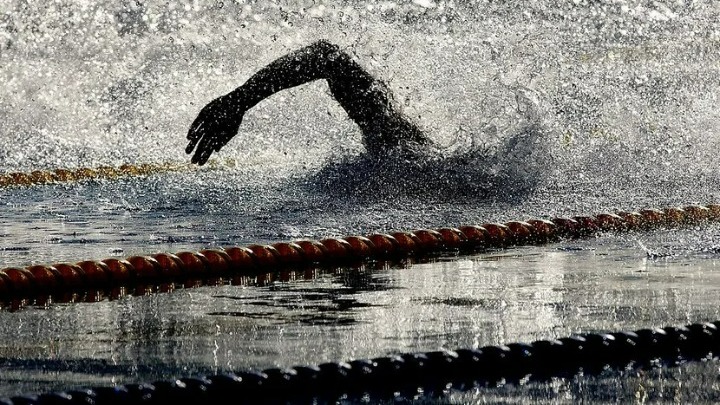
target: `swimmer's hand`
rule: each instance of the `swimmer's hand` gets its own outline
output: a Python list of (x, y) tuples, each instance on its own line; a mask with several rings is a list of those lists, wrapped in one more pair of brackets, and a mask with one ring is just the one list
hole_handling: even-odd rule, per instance
[(208, 160), (211, 154), (220, 150), (231, 139), (237, 134), (245, 111), (237, 94), (231, 93), (213, 100), (203, 108), (191, 126), (187, 136), (189, 142), (185, 153), (190, 154), (195, 150), (191, 162), (203, 166)]

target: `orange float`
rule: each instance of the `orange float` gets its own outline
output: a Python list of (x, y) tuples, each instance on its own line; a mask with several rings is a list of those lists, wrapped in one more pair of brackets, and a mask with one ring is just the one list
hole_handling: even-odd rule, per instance
[(627, 230), (636, 230), (641, 228), (643, 223), (643, 219), (642, 215), (638, 212), (633, 212), (621, 211), (616, 213), (624, 220), (625, 224)]
[(185, 270), (185, 265), (183, 261), (176, 255), (171, 253), (160, 253), (152, 255), (152, 256), (159, 264), (165, 274), (166, 274), (170, 277), (176, 278), (180, 278), (184, 277), (187, 273)]
[(302, 249), (303, 255), (309, 263), (319, 263), (324, 261), (327, 250), (325, 246), (318, 241), (310, 240), (303, 240), (294, 242)]
[(480, 226), (472, 225), (459, 227), (461, 228), (458, 229), (462, 232), (466, 239), (468, 248), (474, 250), (480, 250), (484, 249), (488, 247), (488, 241), (489, 235), (488, 231), (484, 228)]
[(41, 265), (36, 265), (26, 268), (33, 276), (39, 293), (50, 294), (60, 290), (62, 283), (62, 279), (58, 270), (54, 267)]
[(439, 234), (444, 248), (447, 249), (458, 251), (466, 250), (468, 247), (468, 240), (464, 233), (458, 228), (447, 227), (436, 229), (436, 232)]
[(717, 221), (720, 220), (720, 204), (708, 204), (704, 206), (709, 209), (708, 210), (708, 219), (713, 221)]
[(58, 181), (62, 181), (64, 182), (76, 180), (75, 179), (74, 173), (69, 170), (63, 169), (56, 169), (54, 172), (54, 178)]
[(128, 175), (135, 176), (142, 174), (141, 173), (140, 169), (136, 166), (128, 164), (124, 164), (119, 167), (119, 171), (124, 175)]
[(296, 265), (302, 263), (304, 257), (302, 248), (296, 243), (290, 242), (282, 242), (278, 243), (275, 243), (270, 246), (274, 247), (278, 253), (278, 258), (281, 265), (288, 266)]
[(7, 268), (0, 270), (0, 272), (6, 276), (14, 295), (23, 296), (37, 293), (34, 277), (29, 271), (23, 268), (17, 268), (13, 267), (11, 268)]
[(26, 186), (32, 183), (31, 178), (28, 174), (19, 172), (15, 172), (17, 173), (10, 173), (10, 176), (12, 184)]
[(690, 224), (696, 225), (708, 220), (711, 216), (710, 211), (708, 208), (698, 205), (690, 205), (683, 208), (687, 215), (689, 225)]
[(256, 264), (255, 255), (252, 250), (245, 247), (232, 247), (224, 249), (226, 253), (230, 258), (229, 267), (230, 265), (230, 271), (234, 273), (247, 273), (256, 269)]
[(247, 247), (255, 254), (255, 260), (259, 268), (266, 269), (278, 267), (279, 263), (279, 254), (277, 250), (273, 247), (269, 245), (258, 244), (254, 244)]
[(380, 235), (389, 236), (394, 239), (388, 239), (390, 245), (394, 245), (390, 249), (392, 252), (394, 246), (394, 255), (403, 256), (413, 255), (421, 249), (421, 241), (415, 233), (411, 232), (397, 231), (388, 235), (382, 234), (377, 234)]
[(326, 261), (333, 262), (342, 262), (346, 261), (351, 258), (352, 249), (351, 245), (346, 241), (342, 239), (338, 238), (328, 238), (320, 240), (320, 242), (326, 249), (326, 256), (325, 254)]
[(86, 283), (88, 283), (85, 287), (94, 288), (104, 288), (109, 284), (110, 278), (110, 270), (106, 264), (98, 261), (83, 261), (76, 264), (84, 271)]
[(37, 170), (31, 172), (29, 177), (30, 181), (34, 184), (45, 184), (54, 182), (55, 180), (52, 174), (46, 171), (41, 171)]
[(109, 267), (109, 275), (114, 285), (124, 285), (132, 282), (136, 274), (136, 270), (130, 262), (124, 259), (110, 258), (101, 260)]
[(534, 229), (529, 223), (522, 221), (510, 221), (503, 224), (508, 228), (509, 232), (509, 239), (511, 244), (518, 245), (534, 242), (536, 241)]
[(0, 302), (5, 301), (12, 293), (12, 287), (11, 282), (8, 276), (1, 272), (0, 273)]
[(620, 231), (625, 229), (626, 225), (624, 219), (618, 215), (613, 213), (600, 213), (595, 218), (595, 223), (600, 230), (605, 231)]
[(561, 217), (557, 217), (550, 220), (555, 224), (558, 236), (568, 238), (575, 238), (579, 236), (579, 225), (577, 221), (573, 218)]
[(96, 170), (89, 168), (78, 168), (74, 173), (74, 174), (77, 179), (93, 179), (98, 177), (98, 173)]
[(677, 207), (670, 207), (663, 210), (664, 215), (665, 219), (665, 224), (669, 226), (679, 226), (687, 224), (687, 214), (685, 210), (681, 208)]
[(417, 238), (419, 242), (417, 243), (418, 249), (417, 253), (422, 254), (436, 253), (444, 248), (444, 242), (442, 236), (438, 231), (430, 229), (419, 229), (412, 232)]
[(101, 166), (97, 168), (97, 173), (101, 176), (106, 178), (110, 178), (117, 177), (121, 174), (119, 170), (116, 168), (109, 166)]
[(662, 210), (651, 208), (640, 210), (640, 214), (642, 218), (641, 225), (640, 223), (641, 228), (646, 229), (657, 227), (665, 223), (665, 215)]
[(135, 271), (135, 280), (141, 284), (148, 284), (159, 281), (164, 279), (164, 275), (162, 271), (163, 270), (157, 260), (150, 256), (131, 256), (126, 259), (133, 267)]
[(534, 228), (534, 232), (539, 242), (547, 242), (553, 240), (555, 240), (557, 236), (556, 231), (556, 225), (552, 222), (548, 220), (542, 219), (531, 219), (526, 222)]
[(395, 255), (400, 252), (405, 253), (400, 246), (397, 239), (389, 234), (376, 233), (368, 236), (368, 239), (371, 240), (375, 248), (375, 256), (378, 258), (389, 258)]
[(204, 255), (197, 252), (182, 251), (175, 254), (183, 263), (186, 274), (188, 278), (202, 278), (208, 273), (208, 262)]
[(595, 235), (600, 229), (596, 222), (596, 218), (592, 216), (575, 216), (571, 218), (577, 222), (578, 226), (577, 228), (578, 236), (586, 237), (587, 236)]
[(58, 271), (63, 281), (64, 287), (72, 289), (79, 289), (85, 287), (87, 284), (85, 277), (85, 274), (81, 267), (77, 265), (68, 263), (60, 263), (53, 265)]
[(209, 274), (213, 276), (228, 276), (230, 271), (232, 259), (224, 250), (214, 249), (204, 249), (198, 252), (207, 258)]
[(506, 246), (510, 244), (510, 240), (509, 229), (506, 225), (499, 223), (486, 223), (481, 225), (487, 232), (487, 237), (489, 244), (493, 247), (502, 247)]
[(373, 243), (369, 238), (362, 236), (350, 236), (343, 239), (350, 245), (350, 249), (353, 257), (360, 259), (369, 259), (374, 255), (375, 247)]

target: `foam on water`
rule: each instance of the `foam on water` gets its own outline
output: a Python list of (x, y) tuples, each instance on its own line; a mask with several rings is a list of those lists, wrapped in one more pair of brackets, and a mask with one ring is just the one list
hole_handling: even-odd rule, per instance
[[(202, 242), (193, 231), (218, 243), (240, 243), (295, 235), (318, 236), (518, 218), (716, 201), (720, 182), (715, 167), (719, 117), (716, 105), (718, 82), (719, 8), (709, 3), (508, 1), (504, 2), (298, 2), (282, 5), (271, 2), (187, 2), (118, 4), (65, 0), (46, 5), (17, 0), (0, 4), (0, 130), (4, 143), (0, 151), (0, 171), (150, 162), (187, 162), (185, 133), (204, 103), (236, 87), (265, 64), (294, 49), (325, 37), (340, 45), (393, 90), (395, 100), (443, 150), (427, 159), (375, 161), (364, 155), (360, 131), (330, 95), (323, 80), (286, 90), (260, 103), (246, 114), (239, 134), (217, 156), (215, 169), (129, 180), (0, 192), (9, 222), (3, 230), (6, 247), (28, 247), (46, 238), (35, 230), (37, 219), (47, 222), (62, 241), (72, 240), (66, 233), (112, 235), (121, 220), (131, 233), (157, 235), (157, 240)], [(74, 250), (50, 252), (45, 254), (76, 258)], [(125, 246), (139, 237), (119, 237), (114, 242)], [(179, 229), (165, 223), (172, 221), (187, 225)]]
[[(713, 151), (718, 145), (717, 79), (718, 9), (711, 4), (671, 2), (481, 2), (471, 6), (452, 2), (298, 2), (283, 7), (271, 2), (189, 2), (116, 4), (67, 0), (48, 5), (21, 1), (4, 2), (0, 11), (0, 70), (4, 83), (0, 98), (0, 126), (5, 144), (0, 153), (0, 170), (13, 170), (186, 160), (183, 150), (186, 129), (204, 103), (236, 87), (266, 63), (291, 50), (322, 38), (329, 38), (353, 53), (362, 64), (387, 82), (404, 108), (437, 142), (463, 157), (422, 166), (431, 189), (444, 181), (485, 189), (495, 184), (520, 183), (522, 190), (536, 187), (540, 181), (588, 180), (642, 186), (648, 177), (684, 182), (690, 174), (711, 185), (716, 183)], [(282, 175), (307, 169), (311, 174), (327, 164), (342, 165), (362, 153), (359, 131), (329, 96), (324, 82), (279, 93), (247, 114), (239, 136), (219, 155), (262, 165), (262, 170)], [(521, 154), (541, 138), (545, 147), (523, 158), (508, 158), (507, 147)], [(359, 176), (388, 181), (399, 173), (385, 168)], [(519, 134), (542, 119), (544, 125), (531, 142)], [(523, 108), (525, 94), (534, 94), (540, 117)], [(411, 176), (396, 183), (395, 189), (419, 189), (418, 179)], [(362, 171), (365, 163), (347, 163), (352, 172)], [(487, 155), (473, 152), (479, 147), (498, 151)]]

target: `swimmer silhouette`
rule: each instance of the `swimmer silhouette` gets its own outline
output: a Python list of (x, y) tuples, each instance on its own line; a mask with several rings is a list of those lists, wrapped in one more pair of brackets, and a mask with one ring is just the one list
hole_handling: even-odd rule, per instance
[(396, 154), (413, 155), (433, 149), (432, 143), (415, 124), (410, 121), (393, 102), (392, 94), (383, 82), (373, 77), (337, 45), (321, 40), (277, 59), (256, 73), (244, 84), (235, 90), (212, 101), (203, 108), (191, 126), (187, 138), (189, 142), (185, 153), (194, 153), (191, 162), (200, 165), (205, 164), (214, 151), (218, 151), (237, 134), (245, 112), (261, 101), (282, 90), (320, 79), (327, 80), (332, 95), (362, 130), (364, 147), (372, 158)]

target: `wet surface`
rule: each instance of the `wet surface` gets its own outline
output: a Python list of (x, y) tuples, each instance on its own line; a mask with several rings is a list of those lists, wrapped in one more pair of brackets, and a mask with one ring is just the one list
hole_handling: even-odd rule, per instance
[[(0, 267), (92, 260), (217, 247), (588, 214), (720, 202), (717, 168), (719, 7), (711, 2), (592, 2), (518, 1), (466, 3), (445, 1), (312, 3), (280, 6), (274, 2), (93, 2), (61, 0), (52, 4), (12, 0), (0, 2), (0, 172), (149, 163), (185, 163), (186, 130), (204, 103), (235, 88), (267, 62), (319, 39), (332, 39), (394, 91), (396, 101), (443, 150), (440, 156), (420, 161), (371, 161), (364, 154), (360, 132), (319, 81), (271, 97), (246, 114), (239, 134), (203, 169), (119, 179), (0, 189)], [(0, 310), (0, 396), (279, 366), (306, 365), (399, 353), (523, 342), (588, 332), (626, 330), (718, 320), (720, 229), (716, 224), (600, 237), (535, 247), (522, 247), (425, 262), (288, 272), (222, 285), (79, 297), (72, 303), (30, 303)], [(632, 374), (628, 372), (456, 393), (433, 402), (711, 402), (717, 398), (716, 362)]]
[[(349, 268), (291, 271), (246, 280), (246, 284), (185, 288), (143, 296), (127, 295), (118, 299), (25, 307), (0, 311), (4, 343), (0, 345), (0, 365), (6, 378), (0, 386), (3, 395), (154, 380), (231, 371), (316, 364), (382, 356), (396, 353), (468, 348), (563, 337), (578, 333), (631, 330), (720, 319), (716, 296), (719, 287), (716, 255), (688, 250), (669, 239), (699, 237), (717, 228), (698, 230), (668, 230), (648, 234), (606, 235), (598, 239), (571, 241), (537, 247), (518, 247), (469, 256), (440, 258), (427, 263), (381, 264)], [(490, 399), (597, 399), (597, 394), (581, 386), (603, 385), (609, 398), (627, 398), (636, 395), (642, 384), (646, 395), (657, 397), (675, 389), (682, 391), (686, 387), (668, 388), (666, 374), (651, 371), (639, 376), (586, 377), (575, 380), (465, 393), (460, 398)], [(678, 255), (653, 261), (635, 240), (651, 246), (663, 244)], [(712, 367), (693, 366), (678, 372), (681, 378), (713, 372)], [(637, 378), (649, 380), (648, 386), (637, 382)]]

